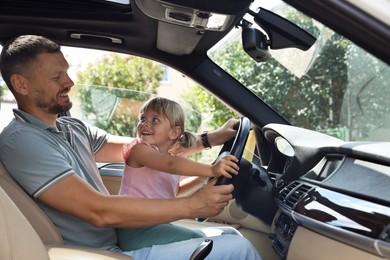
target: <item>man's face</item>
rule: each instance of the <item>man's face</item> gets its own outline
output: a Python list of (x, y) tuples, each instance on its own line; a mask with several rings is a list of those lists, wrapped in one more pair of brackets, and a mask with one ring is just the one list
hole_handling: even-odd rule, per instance
[(68, 94), (74, 83), (68, 76), (67, 72), (69, 65), (61, 52), (58, 53), (45, 53), (37, 55), (37, 60), (33, 65), (32, 75), (28, 76), (29, 94), (33, 100), (33, 105), (37, 108), (39, 108), (47, 113), (56, 114), (68, 111), (73, 106)]

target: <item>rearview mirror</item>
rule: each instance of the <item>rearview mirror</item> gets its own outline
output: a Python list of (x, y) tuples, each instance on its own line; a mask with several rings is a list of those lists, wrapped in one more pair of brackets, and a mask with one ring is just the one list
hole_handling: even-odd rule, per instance
[(315, 42), (316, 38), (295, 24), (276, 14), (268, 10), (264, 9), (260, 9), (257, 13), (250, 11), (248, 12), (254, 16), (254, 21), (266, 32), (269, 37), (270, 44), (270, 48), (273, 49), (296, 48), (305, 51), (309, 49)]
[(264, 34), (260, 31), (254, 28), (250, 27), (243, 27), (242, 30), (242, 39), (243, 47), (246, 53), (253, 59), (258, 62), (262, 62), (266, 61), (270, 58), (270, 54), (268, 50), (269, 44), (268, 40), (265, 34)]
[(256, 62), (263, 62), (268, 60), (271, 56), (268, 49), (278, 49), (295, 48), (306, 51), (315, 43), (316, 38), (295, 24), (272, 12), (265, 9), (261, 9), (257, 13), (250, 10), (247, 12), (254, 17), (254, 21), (266, 34), (255, 28), (253, 28), (251, 23), (243, 19), (241, 24), (242, 30), (242, 40), (244, 49)]

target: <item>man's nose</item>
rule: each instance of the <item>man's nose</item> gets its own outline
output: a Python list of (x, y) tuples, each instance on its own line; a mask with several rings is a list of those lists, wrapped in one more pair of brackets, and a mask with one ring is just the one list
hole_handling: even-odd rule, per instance
[(72, 88), (74, 86), (74, 82), (73, 81), (67, 73), (66, 76), (66, 86)]

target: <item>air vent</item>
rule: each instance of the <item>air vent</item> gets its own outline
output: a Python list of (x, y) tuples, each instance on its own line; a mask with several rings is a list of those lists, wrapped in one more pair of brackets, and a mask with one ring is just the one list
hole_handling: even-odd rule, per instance
[(297, 182), (293, 182), (281, 190), (278, 197), (279, 201), (287, 207), (291, 209), (295, 209), (294, 208), (299, 201), (306, 196), (306, 195), (312, 188), (311, 186)]
[(284, 203), (287, 198), (292, 191), (299, 185), (299, 182), (293, 182), (291, 183), (282, 189), (279, 193), (279, 194), (278, 198), (281, 203)]

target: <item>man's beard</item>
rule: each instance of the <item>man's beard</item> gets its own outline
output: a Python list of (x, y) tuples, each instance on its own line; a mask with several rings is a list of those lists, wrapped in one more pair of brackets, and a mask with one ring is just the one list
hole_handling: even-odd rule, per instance
[(66, 105), (62, 105), (55, 103), (58, 101), (54, 99), (51, 99), (49, 102), (39, 101), (37, 105), (39, 105), (37, 106), (44, 109), (48, 112), (52, 114), (58, 114), (66, 112), (70, 110), (72, 106), (72, 102), (70, 100)]

